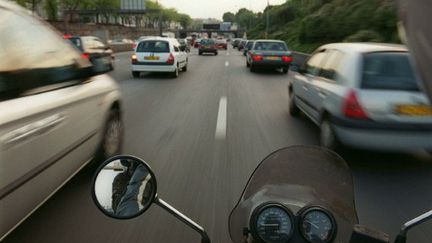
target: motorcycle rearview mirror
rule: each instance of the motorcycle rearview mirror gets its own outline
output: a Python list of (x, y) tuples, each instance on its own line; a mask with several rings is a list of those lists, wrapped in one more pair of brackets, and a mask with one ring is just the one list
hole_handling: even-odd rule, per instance
[(157, 189), (157, 185), (156, 178), (149, 166), (143, 161), (137, 158), (129, 156), (119, 156), (108, 160), (100, 166), (93, 180), (93, 188), (92, 193), (93, 199), (96, 205), (103, 213), (109, 217), (117, 219), (129, 219), (137, 217), (146, 211), (151, 205), (155, 201)]
[(120, 155), (107, 160), (97, 169), (92, 181), (92, 197), (95, 204), (106, 216), (116, 219), (125, 220), (135, 218), (147, 211), (153, 203), (159, 206), (193, 229), (200, 234), (202, 243), (210, 243), (210, 239), (203, 228), (157, 196), (157, 183), (155, 175), (148, 164), (144, 161), (136, 157), (132, 156)]
[(396, 238), (395, 243), (406, 243), (407, 239), (407, 235), (408, 231), (414, 227), (419, 225), (432, 219), (432, 210), (430, 211), (425, 213), (405, 223), (401, 229), (400, 232)]

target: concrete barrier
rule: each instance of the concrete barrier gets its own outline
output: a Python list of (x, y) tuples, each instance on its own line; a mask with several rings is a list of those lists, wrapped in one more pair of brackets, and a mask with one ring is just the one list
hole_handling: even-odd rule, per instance
[(133, 51), (133, 44), (129, 43), (125, 43), (123, 44), (111, 44), (109, 45), (111, 49), (112, 49), (114, 53), (120, 52), (124, 52)]

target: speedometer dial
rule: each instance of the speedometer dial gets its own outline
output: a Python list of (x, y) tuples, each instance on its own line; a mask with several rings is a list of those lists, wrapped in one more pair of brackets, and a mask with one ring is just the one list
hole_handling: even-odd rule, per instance
[(313, 243), (327, 243), (332, 242), (335, 234), (336, 228), (336, 224), (334, 219), (330, 212), (321, 208), (313, 207), (315, 208), (310, 208), (304, 211), (301, 215), (300, 230), (303, 236), (308, 242)]
[(254, 237), (264, 242), (269, 243), (284, 243), (289, 241), (293, 232), (293, 217), (290, 211), (286, 208), (281, 205), (275, 204), (268, 204), (255, 210), (254, 214), (252, 218), (251, 227), (253, 229)]

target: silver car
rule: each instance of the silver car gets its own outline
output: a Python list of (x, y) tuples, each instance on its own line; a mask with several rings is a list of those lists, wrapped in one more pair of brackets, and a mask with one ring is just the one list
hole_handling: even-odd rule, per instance
[(121, 100), (119, 89), (115, 81), (108, 76), (99, 74), (107, 71), (93, 65), (47, 24), (29, 15), (27, 11), (8, 1), (0, 1), (0, 212), (0, 241), (18, 225), (32, 213), (93, 158), (97, 156), (102, 159), (120, 153), (122, 137)]
[(432, 150), (432, 108), (426, 96), (421, 90), (419, 79), (411, 66), (409, 54), (406, 48), (400, 45), (361, 43), (328, 44), (318, 48), (300, 69), (298, 73), (294, 72), (291, 77), (288, 89), (289, 95), (289, 111), (292, 116), (297, 116), (301, 111), (321, 128), (321, 144), (326, 147), (334, 149), (341, 145), (367, 149), (409, 151), (421, 149)]

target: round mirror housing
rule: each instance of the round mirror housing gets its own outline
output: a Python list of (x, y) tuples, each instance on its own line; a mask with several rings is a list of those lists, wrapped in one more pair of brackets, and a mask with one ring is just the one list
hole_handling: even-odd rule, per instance
[(92, 197), (95, 204), (103, 213), (109, 217), (117, 219), (132, 219), (144, 213), (151, 205), (155, 200), (157, 192), (157, 188), (156, 177), (146, 162), (138, 158), (131, 156), (126, 156), (122, 155), (111, 158), (104, 162), (97, 170), (92, 182)]

